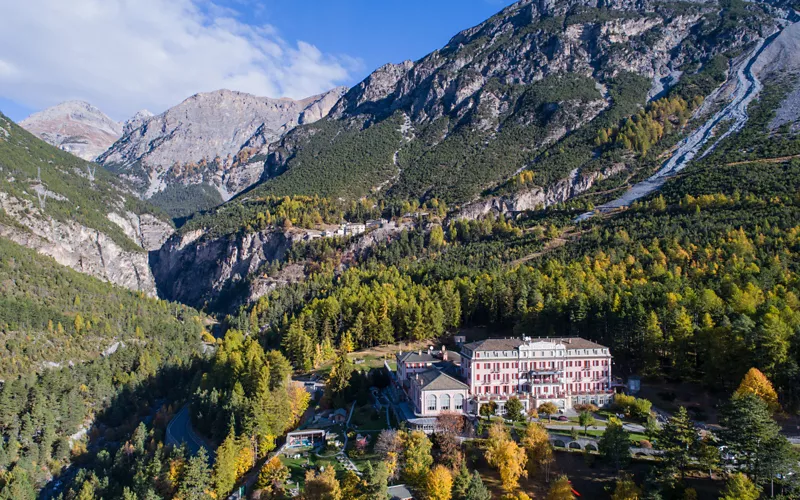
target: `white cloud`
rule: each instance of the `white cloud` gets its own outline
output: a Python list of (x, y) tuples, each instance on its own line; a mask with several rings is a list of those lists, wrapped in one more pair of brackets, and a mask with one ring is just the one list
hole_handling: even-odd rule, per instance
[(68, 99), (84, 99), (99, 107), (116, 119), (124, 119), (143, 107), (158, 113), (195, 93), (224, 88), (273, 97), (284, 96), (300, 98), (324, 91), (346, 82), (359, 63), (351, 58), (327, 54), (304, 42), (289, 43), (280, 38), (273, 26), (250, 26), (236, 19), (233, 12), (204, 0), (0, 0), (3, 24), (0, 34), (0, 96), (32, 108), (40, 109)]

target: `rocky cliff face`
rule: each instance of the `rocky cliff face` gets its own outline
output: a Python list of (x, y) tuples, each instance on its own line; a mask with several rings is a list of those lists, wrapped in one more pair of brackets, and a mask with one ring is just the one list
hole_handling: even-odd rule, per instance
[(256, 182), (264, 169), (259, 157), (267, 145), (301, 123), (311, 123), (326, 115), (346, 89), (338, 88), (326, 93), (301, 100), (263, 98), (244, 93), (225, 90), (195, 95), (158, 116), (148, 117), (139, 113), (125, 127), (125, 135), (98, 159), (100, 163), (116, 171), (129, 180), (148, 198), (172, 185), (208, 184), (216, 188), (225, 200)]
[(46, 142), (61, 149), (88, 161), (92, 161), (112, 145), (122, 134), (122, 126), (107, 116), (97, 108), (88, 103), (81, 101), (68, 101), (34, 114), (20, 122), (21, 126)]
[(303, 234), (296, 232), (286, 232), (279, 230), (270, 230), (242, 235), (238, 234), (227, 235), (219, 238), (208, 238), (204, 230), (196, 230), (182, 234), (176, 234), (165, 243), (152, 259), (152, 270), (158, 285), (160, 296), (167, 299), (180, 301), (186, 304), (201, 307), (216, 300), (222, 292), (244, 282), (247, 277), (258, 270), (264, 264), (276, 260), (282, 260), (286, 252), (293, 242), (303, 238)]
[(157, 249), (175, 231), (171, 225), (148, 211), (146, 205), (131, 195), (128, 189), (102, 168), (50, 147), (0, 114), (0, 236), (54, 258), (59, 263), (79, 271), (130, 289), (144, 292), (150, 295), (156, 295), (155, 281), (149, 268), (147, 252)]
[(563, 179), (546, 188), (536, 187), (525, 189), (513, 194), (501, 196), (494, 196), (471, 203), (462, 208), (457, 217), (471, 219), (476, 219), (491, 212), (509, 214), (544, 208), (555, 204), (564, 202), (590, 189), (599, 181), (619, 174), (625, 170), (625, 165), (621, 163), (606, 168), (600, 171), (583, 174), (577, 168), (571, 172), (568, 178)]
[[(72, 221), (68, 222), (59, 221), (42, 212), (31, 202), (18, 199), (0, 191), (0, 206), (7, 217), (13, 220), (13, 224), (0, 223), (0, 236), (53, 258), (60, 264), (123, 287), (155, 296), (157, 292), (154, 279), (150, 270), (147, 253), (124, 248), (104, 233)], [(139, 238), (144, 239), (151, 248), (157, 240), (166, 238), (172, 231), (171, 227), (154, 218), (146, 223), (147, 229), (141, 229), (140, 217), (130, 213), (127, 218), (110, 213), (110, 217), (114, 222), (131, 229), (137, 224), (140, 232)]]

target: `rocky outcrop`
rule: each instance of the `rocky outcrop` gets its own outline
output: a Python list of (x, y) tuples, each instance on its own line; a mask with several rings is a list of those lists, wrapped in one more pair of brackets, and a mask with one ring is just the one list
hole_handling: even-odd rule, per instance
[(61, 149), (88, 161), (92, 161), (109, 148), (122, 134), (122, 126), (110, 118), (97, 108), (88, 103), (81, 101), (68, 101), (34, 114), (20, 122), (21, 126), (46, 142)]
[(159, 250), (166, 240), (174, 233), (174, 229), (167, 223), (150, 214), (136, 214), (127, 210), (123, 215), (113, 212), (108, 214), (108, 218), (122, 229), (126, 236), (147, 251)]
[(26, 200), (20, 200), (5, 193), (0, 193), (0, 205), (7, 216), (14, 220), (15, 224), (0, 224), (0, 236), (37, 251), (54, 259), (59, 263), (81, 272), (129, 289), (143, 292), (152, 296), (156, 295), (155, 281), (150, 271), (147, 252), (139, 251), (132, 251), (124, 249), (107, 235), (97, 230), (72, 222), (58, 221), (43, 213), (32, 203)]
[(498, 213), (515, 213), (543, 208), (566, 201), (589, 190), (597, 182), (621, 173), (625, 168), (625, 164), (619, 163), (608, 167), (600, 171), (583, 174), (576, 169), (571, 172), (569, 177), (561, 180), (546, 188), (536, 187), (524, 190), (508, 195), (492, 197), (471, 203), (463, 207), (457, 218), (476, 219), (491, 212)]
[(161, 297), (198, 307), (215, 302), (222, 292), (240, 284), (264, 264), (276, 260), (281, 261), (293, 242), (302, 238), (303, 234), (272, 229), (248, 234), (232, 234), (217, 238), (208, 237), (202, 229), (172, 236), (151, 259), (151, 264)]
[(301, 123), (311, 123), (325, 116), (346, 89), (337, 88), (325, 93), (300, 100), (267, 98), (226, 90), (197, 94), (159, 115), (150, 117), (141, 112), (126, 124), (124, 136), (97, 160), (132, 182), (147, 199), (174, 184), (187, 185), (204, 183), (215, 187), (226, 200), (256, 182), (263, 172), (263, 155), (267, 146)]
[(123, 135), (127, 135), (131, 133), (140, 127), (155, 115), (148, 110), (144, 109), (139, 111), (132, 117), (125, 122), (123, 126), (122, 133)]

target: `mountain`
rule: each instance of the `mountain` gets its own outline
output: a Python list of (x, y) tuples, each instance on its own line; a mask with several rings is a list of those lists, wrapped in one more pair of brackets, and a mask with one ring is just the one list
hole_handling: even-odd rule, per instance
[[(222, 206), (192, 220), (163, 246), (154, 259), (154, 273), (164, 296), (197, 305), (219, 299), (226, 287), (263, 274), (259, 269), (269, 262), (292, 254), (270, 200), (287, 196), (310, 196), (312, 206), (340, 199), (366, 204), (388, 218), (412, 211), (420, 203), (433, 213), (450, 206), (452, 219), (479, 219), (488, 214), (515, 214), (565, 203), (582, 196), (579, 206), (593, 208), (593, 193), (615, 193), (650, 175), (685, 136), (700, 133), (707, 141), (731, 117), (717, 118), (717, 110), (749, 102), (737, 87), (747, 80), (742, 73), (751, 65), (761, 76), (774, 78), (771, 60), (787, 51), (775, 48), (773, 35), (786, 24), (785, 13), (766, 4), (660, 2), (595, 4), (571, 0), (544, 4), (521, 0), (480, 25), (456, 35), (447, 45), (416, 62), (382, 66), (341, 98), (327, 118), (296, 128), (270, 146), (265, 168), (268, 179)], [(364, 220), (357, 208), (344, 211), (351, 220)], [(180, 277), (194, 268), (208, 280)], [(785, 29), (782, 38), (797, 38), (795, 31)]]
[(61, 149), (88, 161), (92, 161), (96, 158), (122, 136), (122, 126), (110, 118), (97, 108), (84, 101), (67, 101), (34, 114), (19, 122), (21, 126), (46, 142)]
[(368, 194), (388, 198), (440, 199), (451, 203), (466, 203), (503, 186), (515, 174), (529, 169), (535, 177), (529, 188), (543, 190), (569, 178), (604, 171), (622, 177), (639, 168), (630, 161), (600, 156), (593, 141), (601, 128), (613, 128), (626, 117), (634, 114), (652, 97), (661, 97), (681, 86), (680, 96), (687, 100), (704, 97), (724, 80), (729, 58), (776, 31), (773, 8), (765, 3), (723, 2), (692, 2), (567, 0), (550, 2), (521, 0), (477, 26), (455, 35), (446, 46), (418, 60), (382, 66), (353, 88), (335, 105), (328, 118), (296, 128), (270, 147), (266, 169), (268, 178), (252, 194), (297, 194), (355, 198)]
[(148, 251), (158, 249), (174, 230), (168, 219), (152, 207), (138, 199), (122, 182), (97, 164), (88, 162), (45, 143), (0, 114), (0, 236), (54, 258), (58, 263), (93, 276), (130, 289), (156, 296), (156, 287), (148, 262)]
[(198, 209), (217, 205), (258, 181), (263, 173), (263, 160), (267, 146), (297, 125), (315, 122), (326, 115), (346, 89), (337, 88), (325, 93), (300, 100), (267, 98), (226, 90), (198, 94), (157, 116), (148, 118), (140, 113), (125, 125), (125, 135), (98, 158), (99, 162), (133, 183), (143, 196), (166, 208), (175, 215), (186, 215)]

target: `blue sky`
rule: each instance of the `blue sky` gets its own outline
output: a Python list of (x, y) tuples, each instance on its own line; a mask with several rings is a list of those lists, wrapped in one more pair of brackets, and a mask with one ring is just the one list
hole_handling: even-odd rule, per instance
[(272, 97), (304, 97), (340, 85), (352, 86), (382, 64), (418, 58), (445, 44), (456, 32), (477, 24), (513, 2), (506, 0), (233, 0), (112, 0), (0, 0), (0, 8), (9, 27), (0, 31), (0, 110), (18, 121), (30, 113), (69, 99), (87, 100), (117, 120), (123, 120), (144, 107), (157, 114), (196, 92), (227, 88)]

